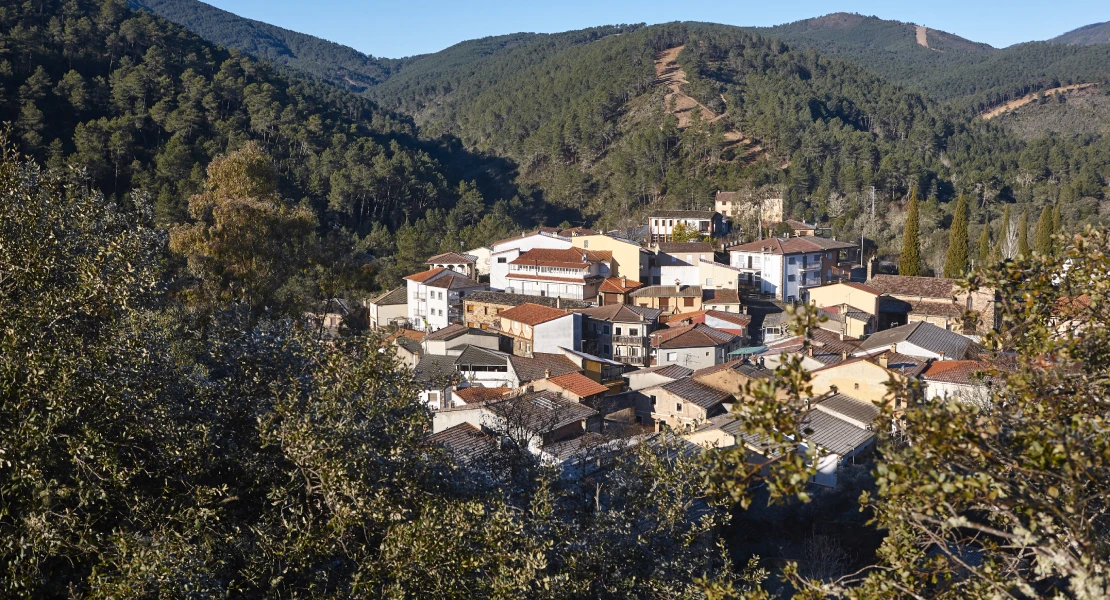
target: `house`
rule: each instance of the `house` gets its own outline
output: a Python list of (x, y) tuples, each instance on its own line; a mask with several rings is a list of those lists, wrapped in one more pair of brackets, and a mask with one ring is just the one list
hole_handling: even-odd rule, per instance
[(725, 362), (729, 353), (742, 346), (742, 338), (733, 334), (715, 329), (704, 324), (699, 323), (680, 327), (659, 330), (651, 334), (655, 365), (677, 364), (689, 368), (696, 369)]
[(742, 342), (746, 343), (749, 341), (748, 328), (751, 322), (751, 317), (744, 313), (737, 314), (718, 310), (708, 310), (707, 308), (704, 312), (701, 322), (717, 330), (733, 334), (741, 338)]
[(348, 321), (361, 319), (361, 315), (357, 311), (353, 310), (350, 304), (345, 300), (337, 298), (331, 298), (320, 303), (317, 310), (305, 313), (311, 328), (327, 339), (333, 339), (338, 337), (346, 331)]
[(837, 393), (845, 393), (863, 401), (873, 403), (884, 403), (889, 394), (888, 382), (892, 380), (901, 381), (917, 378), (928, 364), (927, 360), (888, 351), (873, 357), (855, 357), (810, 370), (811, 386), (814, 394)]
[(952, 360), (950, 361), (933, 361), (922, 371), (920, 377), (924, 386), (925, 397), (930, 400), (934, 399), (953, 400), (986, 408), (993, 406), (992, 389), (998, 384), (990, 374), (990, 370), (998, 366), (981, 360)]
[(534, 353), (534, 356), (530, 357), (507, 355), (511, 370), (518, 383), (511, 387), (519, 387), (534, 381), (573, 372), (583, 372), (582, 366), (567, 358), (565, 353), (554, 354), (548, 353)]
[(818, 309), (819, 317), (826, 319), (818, 325), (822, 328), (849, 338), (861, 339), (875, 332), (876, 328), (876, 317), (863, 310), (847, 304), (843, 304), (836, 306), (831, 306)]
[(453, 407), (451, 390), (458, 387), (477, 386), (491, 388), (517, 388), (521, 383), (520, 377), (507, 354), (475, 346), (466, 346), (458, 354), (444, 355), (436, 355), (430, 354), (422, 356), (413, 371), (414, 379), (424, 386), (421, 397), (434, 411)]
[(500, 325), (500, 313), (509, 309), (525, 303), (530, 303), (569, 310), (587, 308), (593, 305), (587, 302), (558, 298), (531, 296), (501, 292), (485, 291), (468, 293), (464, 303), (463, 320), (468, 327), (474, 327), (484, 329), (497, 329)]
[[(850, 359), (860, 348), (860, 342), (830, 331), (818, 328), (809, 331), (807, 336), (792, 336), (765, 343), (765, 348), (757, 357), (769, 368), (775, 368), (796, 356), (800, 356), (802, 360), (802, 367), (810, 371), (826, 367)], [(806, 349), (804, 343), (808, 339), (810, 348)]]
[(662, 242), (657, 245), (655, 266), (651, 267), (651, 282), (656, 285), (666, 282), (679, 282), (684, 285), (701, 285), (701, 271), (700, 262), (705, 261), (713, 262), (714, 256), (714, 248), (712, 244), (707, 242)]
[(740, 282), (747, 279), (747, 273), (733, 266), (710, 259), (699, 261), (699, 281), (707, 295), (712, 291), (719, 291), (725, 293), (731, 292), (736, 293), (740, 288)]
[(771, 312), (764, 315), (760, 330), (761, 336), (761, 341), (765, 344), (772, 343), (786, 338), (790, 336), (789, 325), (789, 315), (783, 311)]
[(584, 352), (566, 348), (562, 348), (564, 357), (571, 362), (579, 367), (580, 372), (587, 377), (608, 388), (610, 394), (621, 392), (625, 390), (625, 382), (623, 374), (627, 367), (623, 363)]
[(630, 300), (630, 293), (644, 286), (645, 285), (637, 281), (630, 280), (624, 276), (619, 277), (610, 277), (604, 280), (599, 288), (597, 300), (599, 306), (618, 304), (628, 304)]
[(504, 387), (493, 387), (469, 386), (467, 387), (457, 387), (451, 391), (451, 396), (453, 401), (451, 406), (477, 405), (489, 403), (505, 398), (512, 392), (512, 388)]
[(470, 292), (488, 289), (488, 285), (479, 283), (457, 272), (440, 267), (435, 268), (405, 277), (408, 296), (407, 312), (408, 320), (412, 327), (421, 331), (435, 331), (462, 319), (461, 301), (463, 296)]
[(884, 296), (882, 292), (864, 283), (850, 282), (839, 282), (811, 288), (808, 291), (810, 304), (819, 308), (830, 307), (837, 307), (846, 304), (873, 316), (878, 316), (880, 309), (880, 298)]
[(578, 249), (552, 249), (538, 248), (518, 253), (516, 257), (508, 262), (507, 269), (502, 272), (499, 265), (491, 277), (491, 285), (506, 291), (525, 295), (559, 297), (580, 300), (596, 299), (601, 282), (610, 275), (608, 263), (611, 259), (610, 252)]
[[(961, 291), (957, 281), (952, 279), (879, 274), (872, 277), (865, 284), (887, 296), (880, 308), (879, 329), (921, 321), (930, 323), (944, 329), (965, 333), (985, 332), (996, 329), (1000, 321), (998, 294), (993, 290)], [(978, 317), (976, 321), (965, 320), (967, 311), (973, 311)]]
[(473, 257), (475, 261), (475, 271), (476, 275), (475, 279), (481, 278), (485, 278), (484, 281), (488, 281), (490, 274), (490, 267), (492, 250), (488, 245), (467, 250), (461, 254)]
[(434, 411), (450, 407), (452, 388), (464, 379), (455, 369), (456, 356), (426, 355), (421, 357), (413, 372), (413, 379), (422, 387), (419, 396), (421, 401)]
[(555, 249), (564, 250), (572, 248), (571, 238), (564, 238), (550, 231), (537, 230), (531, 232), (527, 232), (515, 237), (500, 240), (491, 244), (490, 263), (490, 283), (493, 288), (499, 290), (506, 290), (509, 286), (506, 279), (509, 271), (509, 263), (525, 252), (535, 249)]
[(623, 374), (628, 384), (628, 388), (633, 391), (637, 391), (671, 382), (692, 375), (694, 370), (678, 365), (659, 365), (645, 368)]
[(730, 264), (743, 271), (746, 276), (740, 280), (740, 286), (750, 288), (788, 302), (805, 300), (807, 289), (828, 284), (833, 275), (833, 269), (838, 267), (841, 252), (856, 248), (853, 244), (817, 237), (793, 237), (764, 239), (729, 247)]
[(611, 235), (594, 234), (596, 235), (582, 235), (571, 237), (573, 247), (587, 250), (609, 252), (612, 258), (609, 264), (611, 277), (625, 277), (632, 281), (648, 282), (650, 263), (654, 255), (648, 250), (635, 241)]
[(601, 400), (610, 392), (609, 388), (578, 372), (572, 372), (535, 381), (531, 385), (535, 391), (548, 390), (558, 393), (564, 398), (568, 398), (575, 401), (595, 408), (601, 404)]
[(560, 353), (562, 348), (581, 349), (582, 331), (582, 317), (578, 314), (559, 309), (531, 303), (525, 303), (500, 313), (499, 333), (505, 338), (503, 348), (508, 352), (522, 356), (532, 356), (534, 352), (551, 353)]
[(789, 229), (790, 235), (798, 237), (810, 237), (816, 235), (816, 225), (811, 225), (804, 222), (792, 219), (787, 219), (777, 223), (773, 223), (768, 226), (773, 230), (777, 230), (781, 228)]
[(623, 304), (613, 304), (594, 308), (584, 309), (576, 311), (587, 317), (583, 326), (585, 332), (584, 349), (628, 365), (643, 366), (649, 365), (650, 349), (650, 335), (658, 326), (660, 310)]
[(406, 324), (408, 317), (407, 304), (408, 292), (407, 287), (398, 287), (369, 300), (364, 300), (363, 304), (367, 312), (368, 326), (373, 329), (379, 329)]
[(747, 310), (737, 290), (733, 289), (720, 288), (718, 289), (703, 289), (703, 300), (702, 305), (704, 310), (737, 314), (746, 314)]
[(923, 321), (919, 321), (874, 334), (862, 342), (854, 355), (859, 356), (869, 356), (889, 350), (908, 356), (941, 360), (960, 360), (973, 358), (977, 355), (979, 347), (969, 338), (954, 332)]
[(462, 254), (455, 252), (448, 252), (431, 257), (425, 263), (429, 265), (429, 269), (439, 268), (443, 268), (463, 274), (465, 277), (476, 280), (478, 275), (476, 267), (478, 258), (472, 255)]
[(750, 223), (758, 227), (758, 222), (769, 223), (779, 222), (783, 220), (783, 197), (766, 198), (750, 191), (744, 192), (725, 192), (717, 191), (714, 202), (715, 210), (723, 215), (726, 219), (730, 219), (734, 225)]
[(817, 472), (811, 480), (817, 484), (831, 487), (837, 485), (837, 476), (842, 467), (865, 457), (874, 448), (875, 442), (874, 424), (880, 410), (873, 404), (842, 394), (834, 394), (823, 398), (810, 411), (805, 414), (798, 425), (797, 431), (806, 448), (815, 446), (819, 449), (816, 467)]
[(428, 436), (424, 441), (426, 445), (442, 447), (452, 454), (460, 463), (467, 465), (480, 462), (500, 451), (500, 442), (496, 437), (485, 432), (469, 422), (463, 422)]
[(396, 355), (401, 364), (410, 369), (414, 369), (419, 362), (424, 353), (422, 342), (416, 340), (405, 336), (396, 336), (391, 340)]
[(652, 244), (664, 243), (673, 241), (675, 227), (680, 224), (684, 224), (688, 232), (710, 237), (718, 237), (728, 232), (727, 227), (721, 215), (715, 211), (693, 210), (659, 210), (650, 214), (648, 219), (650, 240)]
[(753, 381), (766, 380), (772, 377), (773, 371), (757, 364), (751, 364), (744, 360), (733, 360), (724, 363), (696, 370), (691, 376), (694, 380), (739, 398), (745, 386)]
[(674, 429), (682, 429), (691, 428), (715, 416), (729, 412), (734, 399), (732, 395), (688, 377), (640, 391), (648, 400), (642, 405), (637, 407), (637, 414), (642, 424), (657, 424), (662, 423)]
[(702, 298), (702, 288), (698, 286), (674, 284), (672, 285), (654, 285), (641, 288), (629, 294), (630, 301), (637, 306), (641, 307), (658, 309), (663, 313), (667, 314), (696, 312), (701, 310)]
[(486, 426), (522, 447), (527, 447), (538, 455), (546, 446), (563, 441), (580, 437), (589, 432), (599, 432), (603, 423), (599, 412), (586, 405), (574, 401), (550, 390), (524, 392), (524, 394), (487, 405), (495, 419)]
[(473, 328), (458, 323), (454, 323), (443, 328), (427, 334), (424, 338), (422, 343), (423, 353), (440, 355), (457, 354), (466, 346), (475, 346), (497, 351), (499, 347), (499, 335), (494, 332)]

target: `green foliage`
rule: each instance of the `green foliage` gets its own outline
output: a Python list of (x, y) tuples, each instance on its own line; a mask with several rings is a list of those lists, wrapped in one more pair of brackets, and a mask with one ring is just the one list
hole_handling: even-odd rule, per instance
[(1054, 229), (1052, 215), (1052, 208), (1045, 206), (1042, 210), (1037, 222), (1034, 241), (1035, 245), (1034, 250), (1043, 255), (1047, 255), (1052, 254)]
[(969, 242), (967, 201), (965, 195), (960, 195), (949, 232), (949, 240), (948, 249), (943, 271), (943, 276), (949, 278), (959, 278), (967, 272), (969, 265)]
[(902, 251), (899, 258), (898, 269), (899, 275), (910, 276), (918, 276), (923, 275), (923, 265), (920, 255), (919, 228), (919, 209), (916, 188), (911, 193), (908, 204), (905, 227), (903, 235), (903, 242)]
[(978, 241), (978, 266), (982, 267), (986, 265), (990, 262), (992, 254), (990, 239), (990, 228), (989, 224), (984, 224), (983, 228)]
[(1017, 253), (1017, 239), (1018, 235), (1016, 225), (1011, 222), (1010, 207), (1008, 204), (1004, 210), (999, 231), (998, 242), (995, 248), (994, 257), (995, 260), (1006, 260), (1014, 257)]
[(674, 242), (699, 242), (706, 241), (708, 237), (689, 227), (685, 223), (680, 221), (673, 229), (672, 235)]
[(1029, 228), (1027, 214), (1024, 210), (1020, 216), (1018, 224), (1017, 251), (1017, 255), (1028, 256), (1030, 253), (1030, 249), (1028, 237), (1028, 232)]

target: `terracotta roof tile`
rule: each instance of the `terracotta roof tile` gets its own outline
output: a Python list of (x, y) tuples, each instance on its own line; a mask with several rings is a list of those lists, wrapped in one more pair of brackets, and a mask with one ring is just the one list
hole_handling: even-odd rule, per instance
[(713, 290), (703, 290), (703, 303), (710, 304), (742, 304), (738, 291), (731, 289), (713, 289)]
[(869, 286), (883, 293), (898, 296), (908, 296), (938, 298), (952, 298), (956, 289), (956, 281), (952, 279), (893, 275), (876, 275), (868, 282)]
[(568, 268), (587, 268), (590, 262), (602, 262), (611, 260), (613, 254), (609, 251), (592, 251), (578, 248), (560, 249), (536, 248), (522, 253), (508, 264), (521, 265), (530, 265), (537, 264), (543, 266), (554, 266)]
[(621, 277), (609, 277), (602, 282), (599, 292), (622, 293), (626, 293), (642, 287), (644, 284), (640, 282), (626, 279), (623, 283)]
[(751, 322), (751, 316), (746, 314), (740, 314), (714, 310), (708, 310), (704, 312), (706, 317), (711, 317), (734, 324), (741, 327), (747, 327)]
[(567, 391), (580, 397), (584, 397), (591, 396), (608, 392), (608, 388), (577, 372), (573, 372), (549, 378), (548, 381)]
[(500, 313), (500, 317), (532, 326), (551, 321), (564, 316), (570, 314), (568, 311), (556, 308), (553, 308), (528, 302), (514, 307)]
[(431, 257), (427, 260), (425, 264), (472, 264), (476, 262), (475, 256), (461, 254), (456, 252), (448, 252)]
[(699, 323), (682, 327), (661, 330), (651, 333), (653, 347), (666, 349), (678, 348), (708, 347), (728, 343), (738, 336)]
[(465, 289), (479, 287), (485, 287), (485, 285), (464, 276), (458, 275), (447, 274), (425, 284), (431, 287), (441, 288), (450, 290)]
[(489, 388), (478, 386), (470, 386), (472, 387), (461, 388), (453, 391), (452, 395), (458, 398), (466, 404), (480, 404), (504, 398), (512, 389), (504, 387), (495, 387)]
[(435, 268), (425, 271), (417, 273), (404, 277), (404, 279), (420, 283), (427, 281), (432, 278), (447, 270), (445, 267), (436, 267)]

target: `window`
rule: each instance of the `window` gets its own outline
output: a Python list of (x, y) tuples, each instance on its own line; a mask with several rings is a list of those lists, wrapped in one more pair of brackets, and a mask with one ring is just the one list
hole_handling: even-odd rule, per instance
[(583, 240), (583, 248), (589, 249), (588, 248), (588, 240)]
[(603, 333), (607, 335), (611, 334), (610, 327), (608, 324), (604, 324), (606, 325), (603, 325)]
[(856, 390), (860, 390), (858, 381), (857, 383), (854, 383), (854, 389)]
[(657, 402), (656, 396), (652, 395), (650, 396), (651, 404), (654, 408), (656, 405), (656, 400)]
[(603, 345), (603, 351), (605, 354), (609, 354), (611, 353), (611, 349), (609, 345)]
[(796, 276), (794, 274), (790, 274), (787, 278), (788, 282), (793, 282), (796, 280)]
[(696, 300), (692, 297), (687, 297), (683, 299), (684, 305), (684, 307), (693, 307), (695, 304), (694, 300)]
[(614, 334), (618, 336), (622, 335), (622, 329), (620, 326), (616, 326), (615, 328), (614, 326)]
[(474, 305), (470, 304), (469, 303), (466, 307), (466, 311), (469, 312), (474, 312), (475, 308), (474, 309)]
[(632, 336), (638, 336), (640, 331), (636, 328), (630, 328), (629, 331), (629, 335)]
[(680, 402), (676, 402), (675, 405), (675, 409), (676, 413), (681, 413), (683, 410), (683, 404)]
[(711, 278), (706, 278), (705, 281), (705, 287), (710, 288), (713, 286), (713, 279)]
[(789, 257), (788, 262), (788, 264), (792, 265), (796, 264), (796, 260), (795, 257)]
[(687, 256), (686, 254), (686, 263), (689, 264), (693, 264), (692, 255), (688, 254)]
[(669, 361), (676, 361), (677, 359), (677, 352), (667, 352), (666, 355), (666, 360)]
[(505, 257), (498, 257), (497, 259), (497, 263), (500, 264), (506, 264), (507, 262), (507, 258)]

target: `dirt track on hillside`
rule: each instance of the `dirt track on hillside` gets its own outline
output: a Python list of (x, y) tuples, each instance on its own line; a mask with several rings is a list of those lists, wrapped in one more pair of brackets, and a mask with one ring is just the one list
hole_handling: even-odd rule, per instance
[[(687, 129), (691, 124), (693, 111), (696, 107), (701, 109), (702, 117), (706, 123), (713, 123), (723, 118), (725, 113), (718, 115), (682, 91), (682, 85), (688, 83), (686, 73), (677, 62), (677, 57), (685, 46), (679, 46), (662, 51), (656, 55), (655, 64), (658, 85), (666, 86), (668, 90), (664, 100), (667, 113), (676, 115), (679, 129)], [(742, 144), (747, 145), (752, 144), (741, 132), (733, 130), (724, 131), (723, 136), (729, 147)], [(757, 146), (747, 149), (746, 155), (757, 152), (761, 149)]]
[[(986, 120), (990, 119), (1030, 103), (1037, 99), (1040, 92), (1037, 92), (1006, 103), (980, 115)], [(1076, 84), (1044, 90), (1046, 96), (1051, 95), (1084, 89), (1099, 85), (1096, 83), (1085, 83), (1081, 84)]]

